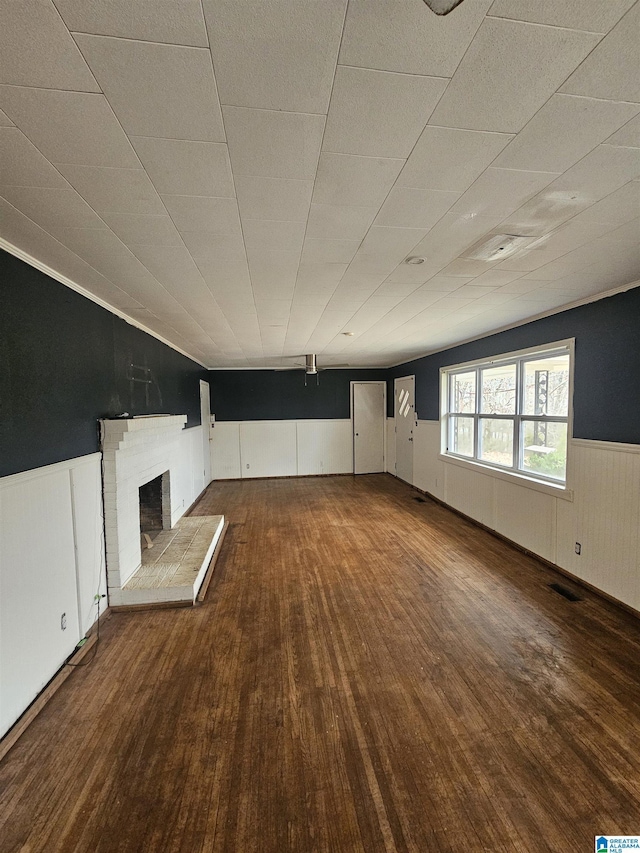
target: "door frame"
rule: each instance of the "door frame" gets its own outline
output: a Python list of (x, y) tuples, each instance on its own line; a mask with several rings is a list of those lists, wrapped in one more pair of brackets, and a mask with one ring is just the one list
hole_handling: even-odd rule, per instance
[[(411, 374), (400, 377), (394, 377), (394, 398), (393, 402), (394, 422), (394, 437), (396, 442), (394, 458), (395, 459), (394, 468), (394, 476), (398, 477), (397, 470), (397, 450), (398, 446), (397, 441), (396, 400), (397, 402), (397, 383), (409, 379), (413, 380), (413, 424), (412, 433), (415, 438), (415, 429), (417, 425), (415, 402), (415, 374)], [(412, 479), (413, 479), (415, 448), (415, 440), (412, 444)], [(401, 482), (407, 482), (403, 480)]]
[(359, 381), (355, 381), (350, 381), (350, 411), (351, 431), (352, 453), (352, 472), (355, 477), (355, 444), (354, 421), (354, 395), (355, 391), (354, 386), (358, 384), (383, 385), (383, 473), (386, 472), (387, 466), (387, 380), (365, 380)]
[[(205, 380), (199, 380), (201, 424), (203, 431), (203, 450), (204, 460), (203, 458), (204, 467), (203, 476), (204, 488), (206, 488), (212, 480), (212, 473), (213, 467), (211, 457), (211, 414), (210, 410), (211, 406), (210, 387), (210, 383)], [(206, 423), (202, 423), (202, 418), (203, 386), (207, 387), (207, 394), (209, 401), (209, 411)], [(209, 480), (207, 480), (207, 471)]]

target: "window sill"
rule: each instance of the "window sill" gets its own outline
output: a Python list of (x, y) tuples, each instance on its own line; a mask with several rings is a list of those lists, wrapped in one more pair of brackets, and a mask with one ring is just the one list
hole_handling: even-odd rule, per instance
[(573, 501), (573, 491), (562, 484), (555, 484), (535, 479), (524, 474), (498, 469), (478, 462), (440, 453), (438, 458), (443, 462), (480, 473), (549, 495), (568, 501)]

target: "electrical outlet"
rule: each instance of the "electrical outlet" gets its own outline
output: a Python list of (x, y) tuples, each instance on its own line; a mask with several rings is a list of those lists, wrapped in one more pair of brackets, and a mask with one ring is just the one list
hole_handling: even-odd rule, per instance
[(67, 620), (66, 613), (62, 613), (60, 621), (61, 629), (62, 631), (66, 630), (67, 624)]
[(577, 542), (575, 544), (575, 554), (577, 555), (581, 555), (581, 543)]
[(250, 464), (248, 462), (246, 465), (247, 470), (248, 469), (250, 468)]

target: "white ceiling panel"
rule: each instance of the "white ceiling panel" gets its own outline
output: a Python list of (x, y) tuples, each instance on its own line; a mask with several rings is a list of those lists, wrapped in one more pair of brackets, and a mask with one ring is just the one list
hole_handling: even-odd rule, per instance
[(360, 240), (348, 240), (321, 238), (306, 238), (302, 258), (303, 263), (323, 263), (348, 264), (354, 256), (360, 244)]
[(640, 111), (640, 105), (557, 94), (552, 96), (549, 100), (497, 158), (493, 165), (505, 168), (541, 171), (562, 172), (573, 165)]
[(0, 109), (0, 127), (10, 127), (14, 126), (14, 122), (12, 122), (10, 118)]
[(426, 229), (430, 228), (447, 212), (460, 196), (460, 193), (435, 190), (414, 189), (406, 187), (394, 187), (384, 203), (375, 221), (375, 225)]
[(421, 0), (404, 0), (400, 3), (390, 0), (350, 0), (340, 55), (341, 64), (416, 74), (451, 77), (479, 26), (492, 0), (469, 0), (445, 17), (435, 17)]
[(268, 251), (272, 249), (283, 251), (301, 252), (305, 233), (305, 225), (301, 222), (262, 220), (245, 220), (243, 222), (243, 230), (246, 248), (248, 252)]
[(640, 4), (636, 3), (597, 47), (574, 72), (559, 91), (599, 98), (640, 102), (640, 74), (638, 74), (638, 35), (640, 31)]
[(181, 236), (190, 252), (195, 259), (210, 259), (246, 261), (246, 255), (244, 243), (241, 234), (235, 233), (227, 235), (216, 235), (201, 231), (181, 232)]
[(495, 0), (488, 13), (489, 15), (534, 23), (606, 34), (619, 20), (636, 0), (563, 0), (559, 2), (555, 0)]
[(221, 100), (224, 104), (295, 112), (326, 113), (333, 79), (347, 0), (325, 0), (309, 3), (296, 0), (219, 0), (203, 0)]
[(481, 130), (518, 132), (595, 46), (601, 36), (588, 33), (549, 27), (536, 26), (504, 19), (492, 18), (484, 21), (432, 116), (430, 124)]
[(48, 226), (73, 227), (106, 228), (105, 223), (100, 218), (72, 188), (45, 188), (18, 186), (0, 186), (0, 194), (15, 207), (46, 230)]
[(239, 234), (241, 229), (236, 198), (217, 198), (201, 196), (163, 195), (161, 199), (179, 231), (203, 231), (220, 236), (235, 234)]
[(132, 141), (138, 155), (158, 192), (162, 194), (195, 195), (218, 197), (231, 197), (235, 195), (228, 152), (226, 144), (144, 137), (132, 137)]
[(424, 235), (425, 229), (374, 226), (370, 229), (359, 250), (359, 254), (364, 255), (382, 256), (386, 259), (393, 260), (397, 263), (405, 257)]
[(76, 41), (125, 130), (129, 135), (224, 142), (225, 138), (210, 53), (206, 49), (81, 34), (76, 34)]
[(595, 201), (604, 197), (629, 181), (640, 177), (640, 149), (600, 145), (560, 177), (555, 180), (549, 189), (556, 191), (571, 191), (580, 192)]
[(249, 266), (253, 288), (256, 299), (270, 298), (277, 299), (291, 299), (294, 291), (296, 277), (300, 256), (300, 252), (271, 251), (256, 253), (248, 253)]
[(314, 203), (344, 206), (364, 206), (379, 207), (387, 195), (398, 175), (405, 161), (401, 159), (374, 158), (352, 155), (324, 153), (320, 157), (313, 197)]
[(363, 238), (374, 219), (378, 209), (374, 207), (343, 207), (321, 204), (312, 204), (307, 225), (307, 237), (315, 238), (359, 240)]
[(407, 158), (448, 83), (448, 79), (394, 73), (367, 69), (338, 66), (323, 145), (323, 151), (376, 157)]
[(124, 169), (66, 164), (61, 164), (57, 168), (82, 197), (99, 213), (105, 212), (139, 214), (165, 214), (164, 205), (145, 171), (141, 169)]
[(96, 92), (100, 89), (51, 0), (9, 0), (0, 4), (0, 82), (14, 85)]
[(507, 170), (489, 167), (461, 197), (451, 209), (451, 214), (462, 215), (495, 215), (506, 217), (549, 184), (557, 177), (557, 173)]
[(640, 216), (640, 181), (631, 181), (577, 215), (573, 221), (584, 223), (595, 222), (621, 224)]
[(67, 183), (61, 175), (17, 127), (1, 127), (0, 132), (0, 184), (9, 185), (41, 187), (68, 187)]
[(334, 288), (342, 278), (347, 269), (348, 264), (319, 263), (307, 263), (301, 261), (298, 271), (296, 286), (296, 295), (299, 291), (311, 293), (315, 290), (323, 290), (329, 288)]
[(424, 130), (401, 173), (398, 180), (399, 186), (427, 189), (434, 189), (463, 192), (495, 159), (514, 136), (509, 134), (472, 131), (455, 128), (436, 127), (428, 125)]
[(59, 91), (8, 86), (0, 86), (0, 104), (15, 123), (51, 162), (126, 168), (137, 168), (140, 164), (128, 139), (104, 96), (100, 94)]
[(640, 115), (630, 121), (623, 127), (609, 138), (605, 140), (607, 144), (626, 147), (640, 147)]
[(208, 290), (194, 261), (190, 254), (184, 246), (162, 246), (137, 244), (132, 247), (132, 251), (159, 282), (183, 305), (186, 293), (202, 293)]
[(489, 262), (472, 259), (462, 258), (458, 258), (439, 271), (441, 275), (466, 278), (474, 278), (484, 273), (491, 265)]
[(69, 30), (77, 32), (111, 36), (120, 36), (131, 39), (205, 47), (209, 46), (200, 0), (180, 0), (179, 4), (172, 0), (108, 0), (55, 0), (56, 6)]
[(246, 258), (240, 259), (231, 259), (215, 257), (211, 255), (204, 255), (193, 258), (210, 290), (218, 297), (223, 298), (228, 302), (230, 311), (235, 303), (243, 311), (246, 301), (253, 303), (253, 295), (247, 262)]
[(313, 181), (308, 181), (255, 177), (235, 176), (235, 184), (241, 217), (245, 219), (268, 219), (307, 222), (313, 187)]
[(311, 180), (315, 175), (325, 121), (324, 116), (296, 113), (241, 108), (225, 106), (223, 112), (233, 170), (235, 175), (254, 175), (264, 177)]
[(102, 218), (124, 243), (129, 246), (138, 244), (154, 246), (182, 246), (182, 240), (170, 217), (166, 214), (162, 215), (153, 215), (110, 213), (102, 213)]
[(580, 192), (553, 190), (551, 185), (532, 198), (501, 222), (499, 228), (501, 233), (516, 234), (527, 236), (541, 236), (549, 233), (593, 204), (593, 200)]

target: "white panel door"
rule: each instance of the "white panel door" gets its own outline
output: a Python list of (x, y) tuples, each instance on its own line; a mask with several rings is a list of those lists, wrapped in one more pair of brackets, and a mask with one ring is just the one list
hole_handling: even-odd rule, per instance
[(204, 484), (205, 489), (211, 481), (211, 453), (210, 449), (211, 427), (210, 390), (209, 384), (206, 381), (200, 380), (200, 395), (201, 417), (203, 448), (204, 470), (203, 468)]
[(384, 471), (384, 455), (385, 407), (385, 382), (352, 382), (353, 407), (354, 474), (376, 473)]
[(414, 395), (415, 377), (411, 376), (395, 380), (394, 389), (394, 401), (396, 440), (396, 476), (408, 483), (413, 483), (413, 437), (415, 422), (415, 402)]

